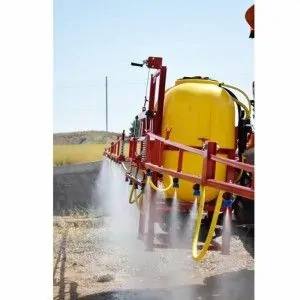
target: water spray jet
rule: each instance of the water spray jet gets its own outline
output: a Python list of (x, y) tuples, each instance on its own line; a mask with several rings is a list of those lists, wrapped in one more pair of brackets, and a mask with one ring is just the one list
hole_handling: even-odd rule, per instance
[(224, 213), (223, 220), (222, 241), (222, 254), (225, 255), (230, 255), (230, 240), (231, 236), (232, 218), (232, 206), (233, 202), (232, 198), (232, 194), (228, 193), (224, 193), (223, 196), (223, 215)]

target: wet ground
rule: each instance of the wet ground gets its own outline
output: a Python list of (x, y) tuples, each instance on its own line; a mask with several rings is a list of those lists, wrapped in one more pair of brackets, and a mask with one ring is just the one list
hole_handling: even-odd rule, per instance
[[(88, 300), (113, 299), (139, 299), (143, 300), (158, 299), (168, 299), (173, 300), (178, 299), (240, 299), (247, 300), (254, 299), (254, 263), (251, 254), (251, 241), (246, 239), (247, 244), (245, 248), (245, 239), (235, 236), (231, 240), (231, 253), (228, 257), (221, 255), (219, 251), (210, 251), (202, 261), (196, 262), (192, 260), (190, 249), (157, 249), (153, 252), (147, 252), (143, 242), (138, 240), (132, 233), (125, 230), (119, 230), (119, 232), (111, 232), (111, 219), (104, 218), (92, 226), (88, 223), (84, 226), (79, 220), (72, 223), (66, 238), (65, 263), (59, 262), (55, 277), (54, 295), (55, 299), (84, 299)], [(63, 237), (61, 228), (55, 226), (55, 249), (57, 253)]]
[[(104, 216), (92, 219), (86, 219), (55, 217), (54, 222), (54, 263), (55, 267), (54, 282), (54, 298), (61, 300), (75, 299), (88, 300), (112, 299), (117, 300), (161, 300), (189, 300), (196, 299), (249, 300), (254, 299), (254, 273), (253, 240), (245, 231), (240, 230), (238, 235), (233, 236), (231, 240), (231, 253), (227, 256), (221, 255), (220, 251), (209, 251), (202, 261), (193, 261), (191, 254), (191, 246), (190, 235), (180, 246), (173, 249), (156, 249), (152, 252), (145, 251), (145, 243), (137, 238), (138, 213), (136, 206), (128, 204), (128, 186), (124, 187), (124, 176), (118, 171), (113, 174), (114, 184), (113, 188), (108, 186), (110, 181), (99, 180), (102, 191), (99, 195), (109, 204), (107, 208), (111, 212), (109, 216)], [(110, 191), (109, 195), (103, 194), (106, 189)], [(111, 170), (101, 170), (108, 175)], [(65, 237), (63, 232), (68, 228)], [(123, 180), (117, 180), (120, 175)], [(160, 232), (157, 225), (156, 232)], [(187, 235), (191, 234), (191, 230)]]

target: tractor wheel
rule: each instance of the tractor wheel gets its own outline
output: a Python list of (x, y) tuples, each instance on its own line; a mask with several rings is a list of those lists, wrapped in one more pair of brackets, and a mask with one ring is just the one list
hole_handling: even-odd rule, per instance
[(235, 201), (233, 206), (234, 214), (235, 217), (239, 224), (254, 224), (254, 213), (255, 215), (254, 201), (250, 200), (240, 197), (238, 197)]

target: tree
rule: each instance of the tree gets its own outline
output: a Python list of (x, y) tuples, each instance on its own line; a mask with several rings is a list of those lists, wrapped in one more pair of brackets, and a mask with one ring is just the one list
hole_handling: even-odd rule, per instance
[(132, 136), (138, 137), (139, 136), (140, 126), (140, 120), (136, 119), (131, 122), (131, 127), (129, 129), (129, 134)]

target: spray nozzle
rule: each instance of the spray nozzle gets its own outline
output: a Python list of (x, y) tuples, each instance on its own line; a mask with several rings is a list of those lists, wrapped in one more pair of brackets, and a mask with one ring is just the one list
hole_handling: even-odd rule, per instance
[(194, 184), (193, 189), (193, 195), (196, 196), (200, 196), (200, 185), (198, 184)]
[(173, 178), (173, 188), (179, 188), (179, 179), (177, 178)]
[(151, 175), (151, 171), (152, 170), (148, 169), (146, 171), (146, 176), (150, 177)]
[(230, 199), (224, 199), (223, 202), (223, 207), (226, 208), (231, 208), (232, 206), (232, 200)]
[(232, 194), (227, 192), (226, 191), (223, 195), (223, 207), (226, 208), (231, 208), (233, 203)]

